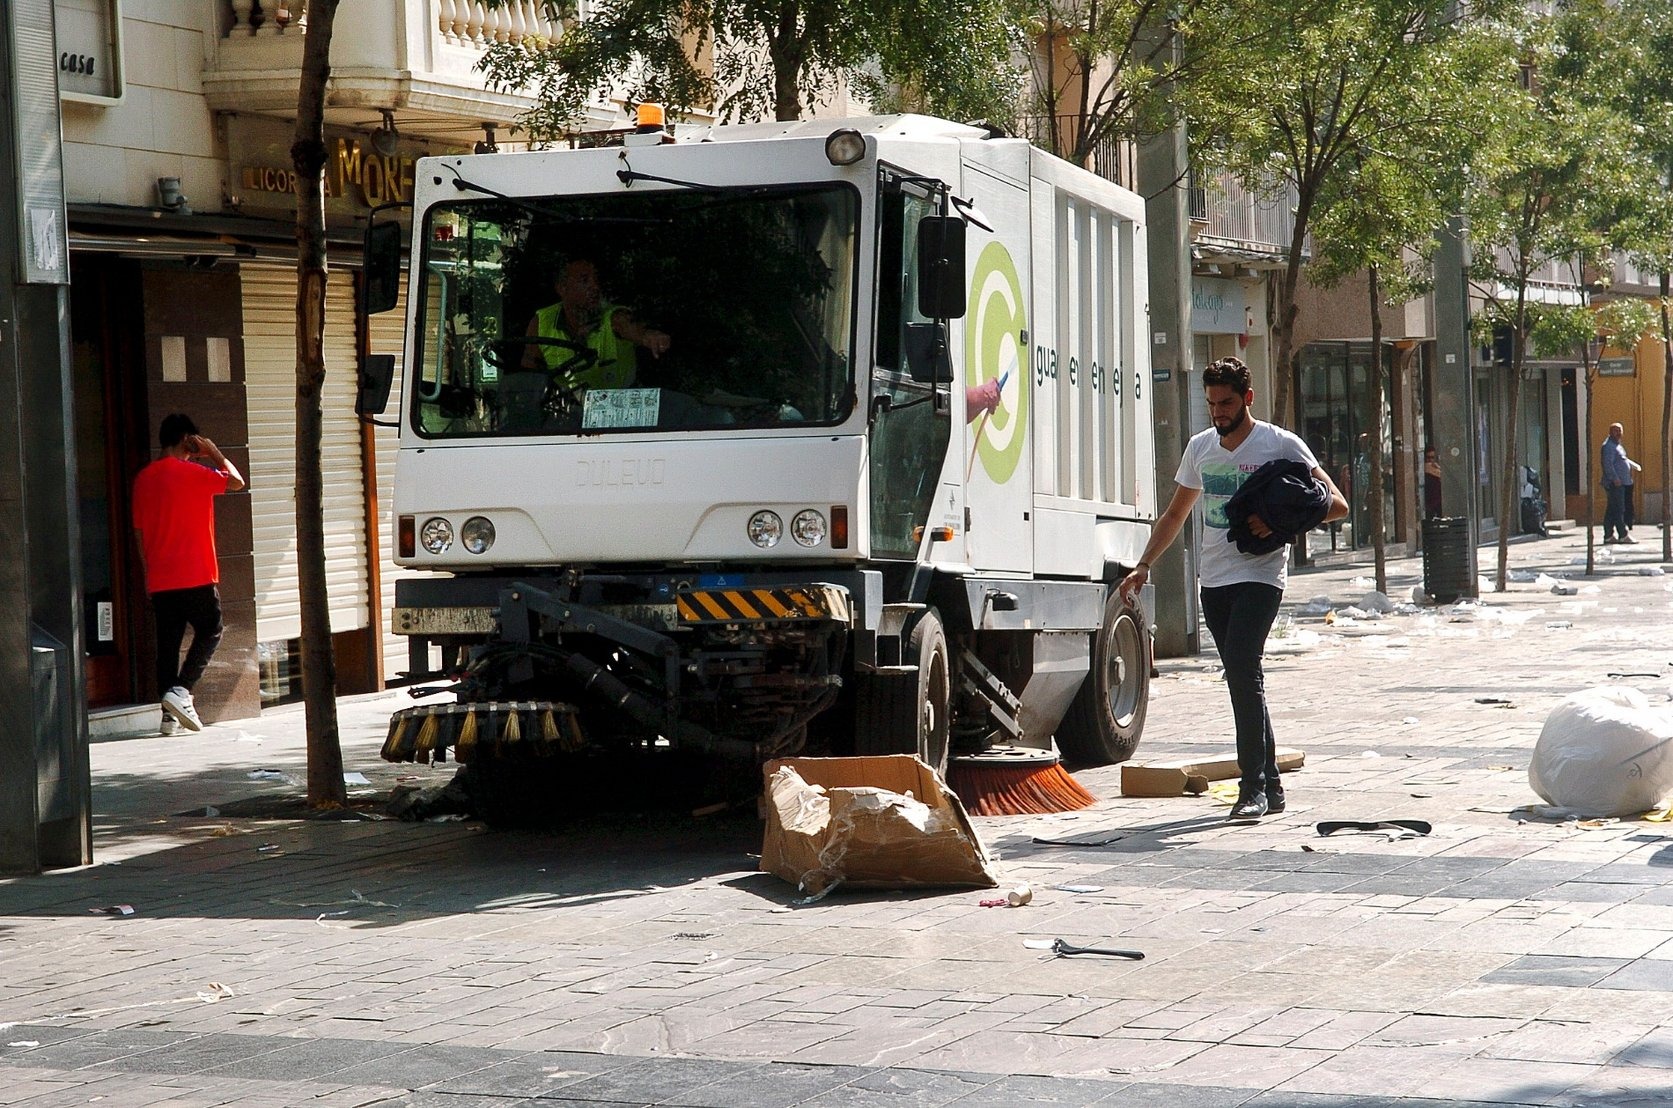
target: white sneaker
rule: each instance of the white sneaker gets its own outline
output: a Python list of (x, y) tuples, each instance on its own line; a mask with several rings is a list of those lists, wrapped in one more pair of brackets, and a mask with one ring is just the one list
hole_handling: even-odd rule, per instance
[(166, 709), (159, 725), (159, 733), (161, 736), (168, 737), (176, 735), (179, 730), (179, 724), (173, 716), (166, 713)]
[(202, 722), (195, 710), (192, 696), (185, 688), (177, 686), (170, 689), (162, 696), (162, 708), (189, 731), (201, 731), (203, 726)]

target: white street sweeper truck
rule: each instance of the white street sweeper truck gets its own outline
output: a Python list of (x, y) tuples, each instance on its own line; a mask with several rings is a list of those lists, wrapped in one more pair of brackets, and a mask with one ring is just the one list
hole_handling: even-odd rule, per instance
[[(409, 637), (412, 676), (448, 679), (458, 702), (406, 708), (392, 720), (385, 758), (460, 761), (504, 803), (541, 768), (590, 751), (685, 751), (750, 765), (792, 753), (915, 754), (1003, 810), (1073, 805), (1057, 754), (1086, 765), (1130, 757), (1145, 719), (1149, 673), (1147, 622), (1113, 588), (1143, 550), (1155, 513), (1143, 205), (1139, 196), (1011, 137), (926, 117), (896, 116), (668, 131), (651, 124), (607, 147), (422, 159), (416, 167), (394, 505), (399, 565), (431, 572), (398, 581), (392, 629)], [(401, 230), (386, 221), (368, 231), (366, 309), (387, 310), (399, 301)], [(374, 354), (362, 366), (361, 414), (382, 410), (396, 361)]]

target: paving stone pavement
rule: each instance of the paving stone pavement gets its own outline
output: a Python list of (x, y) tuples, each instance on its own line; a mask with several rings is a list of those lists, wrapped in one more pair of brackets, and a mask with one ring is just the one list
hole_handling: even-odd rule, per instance
[[(1667, 703), (1673, 587), (1651, 542), (1582, 579), (1583, 534), (1514, 544), (1515, 581), (1464, 621), (1441, 609), (1371, 621), (1305, 615), (1308, 598), (1362, 599), (1367, 565), (1297, 572), (1267, 670), (1279, 743), (1305, 750), (1307, 767), (1289, 777), (1289, 811), (1254, 825), (1228, 825), (1216, 798), (1123, 799), (1116, 766), (1078, 774), (1102, 801), (1071, 816), (976, 819), (1006, 878), (1037, 890), (1025, 909), (981, 909), (979, 892), (842, 893), (799, 907), (789, 886), (754, 870), (761, 833), (752, 813), (593, 812), (549, 832), (494, 832), (474, 822), (250, 819), (216, 812), (242, 798), (300, 787), (304, 762), (299, 708), (170, 739), (150, 737), (95, 743), (96, 865), (0, 882), (0, 1105), (509, 1107), (513, 1105), (860, 1106), (1158, 1105), (1185, 1108), (1343, 1108), (1378, 1105), (1673, 1105), (1673, 827), (1649, 821), (1553, 822), (1529, 817), (1528, 757), (1548, 711), (1566, 693), (1628, 682)], [(1161, 663), (1141, 757), (1231, 751), (1229, 715), (1212, 654)], [(383, 791), (402, 778), (442, 782), (452, 767), (385, 766), (377, 757), (386, 717), (402, 694), (342, 701), (344, 760)], [(1144, 962), (1043, 956), (1026, 939), (1141, 948)], [(1431, 835), (1314, 832), (1319, 819), (1432, 821)], [(1416, 560), (1390, 562), (1389, 593), (1402, 600), (1421, 577)], [(1530, 579), (1536, 570), (1571, 575), (1581, 594), (1561, 597)], [(1035, 842), (1116, 838), (1096, 848)]]

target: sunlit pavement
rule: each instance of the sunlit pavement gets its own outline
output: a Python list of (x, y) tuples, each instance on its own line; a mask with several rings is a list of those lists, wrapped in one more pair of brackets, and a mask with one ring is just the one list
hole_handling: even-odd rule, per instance
[[(1673, 824), (1535, 819), (1526, 768), (1543, 720), (1568, 692), (1627, 683), (1668, 702), (1670, 590), (1653, 530), (1640, 527), (1641, 542), (1583, 578), (1584, 532), (1513, 544), (1511, 588), (1464, 612), (1432, 607), (1373, 620), (1340, 613), (1367, 593), (1368, 564), (1297, 572), (1266, 670), (1279, 744), (1306, 752), (1283, 815), (1230, 827), (1222, 798), (1122, 799), (1117, 766), (1077, 775), (1102, 801), (1073, 816), (976, 819), (1006, 881), (1035, 889), (1026, 908), (980, 908), (981, 890), (837, 894), (802, 907), (790, 886), (754, 870), (761, 835), (752, 810), (695, 820), (681, 813), (588, 815), (554, 832), (497, 832), (472, 821), (262, 820), (227, 815), (241, 798), (296, 790), (305, 766), (299, 707), (190, 735), (98, 742), (93, 749), (97, 865), (0, 883), (0, 1104), (51, 1105), (709, 1105), (1114, 1105), (1669, 1104), (1673, 1093)], [(1161, 663), (1140, 758), (1231, 752), (1230, 710), (1211, 652)], [(388, 712), (411, 701), (387, 694), (342, 701), (344, 761), (373, 791), (446, 781), (452, 767), (387, 766), (377, 758)], [(1145, 961), (1052, 957), (1027, 939), (1142, 949)], [(1387, 830), (1319, 836), (1319, 820), (1428, 820), (1427, 837)], [(1389, 596), (1409, 602), (1421, 563), (1390, 564)], [(1316, 595), (1333, 602), (1330, 622), (1306, 606)], [(1557, 596), (1541, 570), (1580, 591)]]

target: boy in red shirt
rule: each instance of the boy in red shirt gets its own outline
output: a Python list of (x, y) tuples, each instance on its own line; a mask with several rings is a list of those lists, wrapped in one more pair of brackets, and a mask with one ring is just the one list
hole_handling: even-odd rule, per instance
[[(135, 482), (132, 507), (146, 581), (155, 616), (157, 640), (156, 674), (166, 734), (175, 721), (191, 730), (202, 730), (190, 691), (203, 674), (221, 638), (223, 626), (217, 585), (219, 577), (214, 531), (214, 496), (243, 489), (246, 480), (211, 440), (201, 435), (189, 416), (176, 413), (163, 418), (159, 436), (164, 455), (141, 471)], [(182, 665), (180, 651), (188, 624), (194, 637)]]

